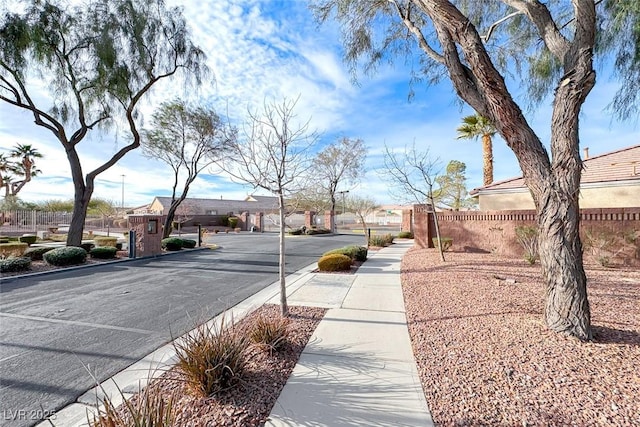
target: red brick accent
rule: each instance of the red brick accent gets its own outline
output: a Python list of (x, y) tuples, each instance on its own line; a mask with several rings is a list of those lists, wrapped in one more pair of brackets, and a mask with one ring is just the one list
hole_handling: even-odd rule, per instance
[(316, 214), (316, 212), (312, 211), (305, 211), (305, 226), (308, 230), (309, 229), (315, 224), (314, 218)]
[[(134, 230), (136, 234), (136, 257), (150, 256), (160, 254), (162, 251), (161, 247), (162, 233), (162, 216), (158, 215), (130, 215), (128, 218), (131, 230)], [(150, 234), (148, 228), (150, 220), (157, 220), (157, 226), (156, 233)]]
[(259, 213), (256, 213), (254, 218), (254, 222), (253, 226), (255, 227), (255, 231), (262, 232), (263, 218), (264, 214), (261, 212), (257, 212)]
[(402, 220), (401, 231), (405, 231), (409, 232), (413, 231), (413, 210), (409, 209), (405, 209), (403, 210), (402, 211)]
[(244, 212), (239, 215), (239, 219), (238, 226), (241, 230), (245, 231), (248, 229), (248, 225), (250, 220), (249, 214), (248, 212)]
[(324, 227), (329, 230), (333, 231), (332, 228), (334, 216), (334, 212), (329, 210), (325, 211), (324, 220)]

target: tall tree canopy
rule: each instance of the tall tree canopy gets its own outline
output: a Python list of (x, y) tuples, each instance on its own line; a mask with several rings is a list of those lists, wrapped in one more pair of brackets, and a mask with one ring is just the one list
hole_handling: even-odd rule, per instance
[[(319, 152), (314, 163), (314, 176), (317, 184), (325, 191), (329, 198), (330, 202), (330, 210), (335, 213), (336, 199), (336, 193), (339, 186), (351, 186), (357, 183), (357, 182), (364, 173), (364, 165), (366, 158), (367, 149), (362, 139), (353, 139), (344, 137), (329, 145)], [(333, 215), (331, 217), (331, 231), (336, 231), (335, 219)]]
[[(170, 166), (173, 173), (172, 200), (164, 222), (163, 238), (169, 237), (172, 229), (171, 225), (178, 208), (184, 201), (188, 194), (191, 185), (202, 171), (221, 158), (224, 151), (233, 139), (236, 132), (224, 123), (214, 109), (201, 106), (193, 106), (179, 100), (164, 102), (152, 116), (151, 128), (143, 130), (142, 146), (144, 155), (152, 159), (160, 160)], [(178, 193), (178, 187), (181, 183), (181, 189)]]
[[(163, 0), (92, 0), (73, 7), (57, 0), (29, 0), (17, 3), (26, 7), (20, 12), (4, 11), (0, 19), (0, 100), (32, 113), (35, 124), (49, 130), (60, 143), (68, 158), (75, 190), (74, 208), (67, 241), (68, 245), (80, 246), (87, 207), (93, 191), (95, 178), (140, 144), (139, 121), (139, 103), (156, 83), (184, 71), (198, 82), (205, 71), (203, 52), (191, 42), (182, 13), (179, 8), (167, 8)], [(97, 168), (84, 174), (77, 148), (92, 129), (119, 123), (128, 133), (128, 142)], [(52, 101), (38, 96), (42, 80), (49, 91)]]
[[(582, 163), (580, 157), (578, 131), (581, 106), (595, 84), (594, 56), (615, 58), (617, 74), (624, 83), (613, 102), (617, 116), (626, 117), (636, 111), (640, 97), (640, 11), (636, 0), (601, 0), (578, 0), (566, 1), (506, 0), (491, 2), (467, 0), (315, 0), (313, 7), (320, 21), (335, 18), (341, 26), (346, 59), (355, 72), (363, 63), (366, 71), (373, 71), (380, 61), (420, 52), (422, 76), (435, 80), (447, 75), (458, 96), (478, 113), (495, 124), (497, 131), (515, 154), (535, 203), (540, 231), (540, 259), (546, 286), (545, 320), (550, 329), (585, 339), (592, 339), (591, 324), (580, 238), (578, 197)], [(553, 111), (551, 121), (551, 157), (507, 87), (504, 76), (507, 72), (519, 74), (529, 85), (531, 100), (540, 100), (553, 90)]]

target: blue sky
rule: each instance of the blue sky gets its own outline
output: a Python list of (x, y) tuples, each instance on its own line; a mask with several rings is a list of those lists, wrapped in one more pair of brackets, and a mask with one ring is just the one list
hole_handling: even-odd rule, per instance
[[(408, 101), (410, 71), (404, 60), (380, 67), (373, 76), (358, 75), (358, 84), (353, 84), (347, 67), (343, 64), (339, 32), (334, 25), (317, 26), (303, 1), (235, 0), (231, 1), (172, 1), (182, 5), (196, 43), (207, 53), (209, 65), (215, 76), (215, 82), (206, 82), (197, 92), (191, 91), (183, 96), (202, 101), (237, 120), (245, 116), (248, 108), (258, 107), (266, 100), (300, 97), (296, 114), (302, 119), (310, 119), (312, 128), (321, 132), (320, 147), (342, 137), (362, 138), (368, 147), (367, 174), (358, 187), (350, 188), (351, 193), (373, 197), (381, 204), (395, 202), (377, 171), (382, 167), (384, 143), (397, 152), (414, 142), (420, 151), (428, 149), (434, 159), (440, 159), (443, 168), (449, 160), (459, 160), (467, 165), (468, 189), (482, 185), (482, 158), (480, 142), (456, 140), (456, 129), (462, 117), (473, 112), (467, 107), (461, 108), (448, 81), (436, 86), (414, 86), (415, 97)], [(70, 199), (73, 195), (69, 167), (63, 150), (52, 134), (34, 125), (31, 115), (0, 102), (0, 150), (7, 150), (17, 143), (31, 144), (46, 156), (37, 163), (43, 174), (27, 185), (19, 195), (24, 200)], [(112, 200), (119, 206), (124, 175), (125, 206), (136, 206), (150, 202), (155, 195), (170, 196), (172, 174), (167, 165), (142, 157), (140, 150), (126, 156), (116, 165), (98, 177), (94, 196)], [(614, 120), (605, 109), (617, 87), (603, 71), (583, 108), (580, 133), (582, 147), (589, 147), (591, 156), (640, 143), (640, 131), (637, 122), (623, 123)], [(192, 186), (189, 197), (242, 198), (252, 189), (234, 183), (222, 175), (204, 174)], [(123, 144), (123, 139), (111, 134), (94, 134), (79, 147), (85, 173), (105, 161)], [(520, 175), (520, 170), (514, 155), (500, 138), (494, 140), (494, 177), (496, 181)], [(550, 100), (526, 116), (544, 143), (550, 138)], [(148, 118), (158, 103), (177, 94), (183, 85), (169, 82), (158, 86), (142, 110)], [(524, 91), (515, 80), (508, 85), (517, 98), (524, 96)], [(46, 92), (34, 80), (40, 99), (46, 100)]]

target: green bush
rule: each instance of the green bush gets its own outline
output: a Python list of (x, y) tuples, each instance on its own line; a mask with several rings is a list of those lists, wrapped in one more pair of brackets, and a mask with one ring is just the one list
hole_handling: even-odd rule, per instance
[(43, 260), (43, 254), (50, 251), (54, 249), (54, 247), (31, 247), (24, 251), (24, 256), (28, 257), (33, 261), (39, 260)]
[[(442, 251), (446, 251), (451, 248), (453, 240), (452, 238), (443, 237), (439, 240), (441, 240), (442, 247)], [(438, 248), (438, 238), (435, 237), (431, 239), (433, 243), (435, 248)]]
[(44, 254), (43, 259), (49, 264), (57, 266), (64, 266), (68, 265), (81, 264), (86, 261), (87, 253), (84, 249), (80, 247), (69, 246), (65, 247), (56, 248)]
[(79, 246), (82, 247), (88, 254), (95, 246), (96, 248), (96, 245), (92, 243), (83, 243)]
[(37, 236), (35, 235), (26, 235), (18, 238), (18, 241), (23, 243), (27, 243), (29, 246), (37, 242)]
[(110, 246), (115, 247), (117, 242), (117, 238), (116, 237), (104, 236), (98, 236), (94, 237), (94, 242), (96, 247)]
[(349, 271), (353, 260), (349, 256), (340, 254), (329, 254), (331, 255), (322, 256), (318, 261), (318, 269), (321, 271)]
[(327, 229), (323, 228), (311, 228), (306, 230), (306, 234), (309, 235), (325, 234), (329, 234), (331, 231)]
[(356, 249), (355, 255), (354, 259), (357, 261), (363, 262), (367, 260), (368, 254), (368, 248), (364, 246), (354, 246)]
[(0, 272), (5, 273), (10, 272), (14, 272), (25, 271), (29, 269), (31, 264), (31, 258), (27, 257), (11, 257), (4, 259), (0, 260)]
[(5, 243), (9, 243), (9, 239), (7, 238), (0, 238), (0, 244)]
[(237, 227), (239, 220), (239, 218), (234, 216), (228, 218), (228, 226), (235, 229)]
[(339, 248), (335, 249), (325, 252), (322, 256), (334, 254), (340, 254), (348, 256), (353, 260), (362, 262), (366, 261), (367, 257), (368, 251), (366, 247), (354, 245), (352, 245)]
[(0, 243), (0, 257), (8, 257), (12, 256), (17, 257), (22, 257), (25, 251), (28, 247), (28, 243), (14, 242), (8, 243)]
[(114, 246), (99, 246), (90, 250), (89, 254), (92, 258), (103, 259), (110, 259), (115, 258), (117, 250)]
[(196, 240), (188, 239), (182, 239), (182, 247), (187, 248), (195, 248), (197, 243)]
[(407, 231), (402, 231), (398, 234), (398, 238), (411, 239), (415, 238), (413, 232)]
[(174, 237), (168, 237), (170, 238), (162, 239), (161, 244), (162, 248), (168, 251), (178, 251), (182, 249), (183, 245), (183, 239)]

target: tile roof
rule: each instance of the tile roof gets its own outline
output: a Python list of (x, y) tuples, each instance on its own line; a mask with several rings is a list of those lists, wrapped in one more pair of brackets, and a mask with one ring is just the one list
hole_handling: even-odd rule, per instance
[[(583, 162), (584, 167), (581, 177), (581, 185), (622, 181), (637, 180), (640, 184), (640, 144), (615, 151), (587, 158)], [(474, 189), (469, 193), (474, 196), (480, 192), (496, 190), (504, 190), (525, 188), (524, 177), (517, 177), (495, 182), (487, 186)]]
[[(256, 201), (238, 200), (210, 199), (200, 198), (186, 198), (184, 202), (191, 204), (196, 210), (204, 212), (209, 211), (216, 210), (222, 213), (233, 211), (234, 213), (238, 213), (246, 211), (255, 212), (259, 210), (266, 211), (277, 209), (278, 202), (276, 197), (264, 196), (253, 196)], [(171, 202), (171, 197), (155, 197), (162, 205), (164, 209), (169, 209)]]

